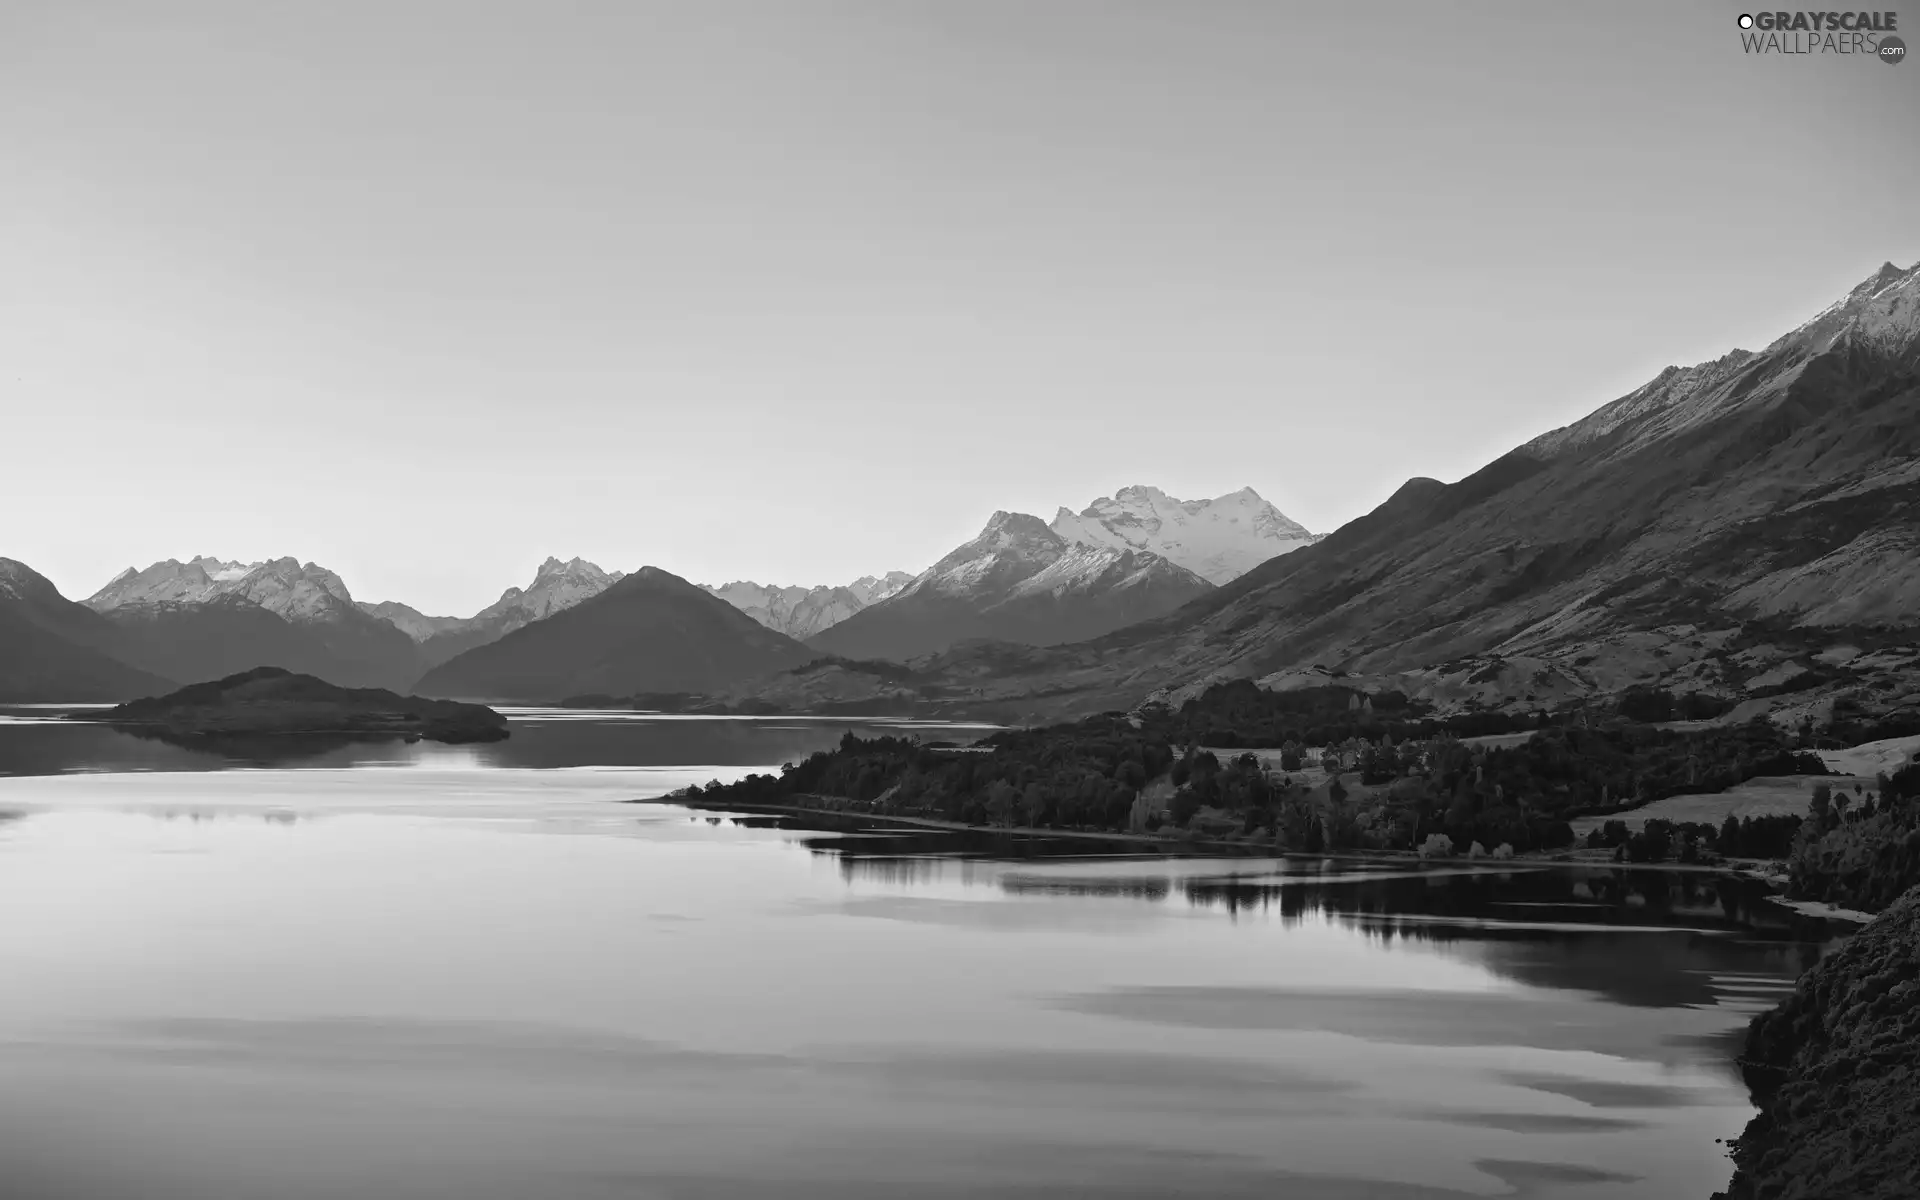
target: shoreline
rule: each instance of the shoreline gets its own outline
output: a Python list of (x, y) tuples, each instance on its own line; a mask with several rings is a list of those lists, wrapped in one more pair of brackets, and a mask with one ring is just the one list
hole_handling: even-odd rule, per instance
[[(815, 806), (708, 802), (681, 796), (666, 795), (621, 802), (632, 804), (674, 804), (697, 811), (751, 814), (850, 817), (908, 828), (973, 833), (995, 833), (1029, 838), (1070, 839), (1123, 844), (1174, 852), (1201, 849), (1228, 851), (1241, 857), (1307, 858), (1367, 862), (1389, 859), (1413, 863), (1472, 864), (1493, 867), (1603, 867), (1619, 870), (1651, 870), (1726, 875), (1777, 888), (1780, 877), (1744, 864), (1629, 863), (1579, 858), (1574, 852), (1521, 853), (1507, 859), (1473, 858), (1461, 853), (1442, 858), (1422, 857), (1417, 851), (1398, 849), (1306, 852), (1285, 850), (1267, 842), (1018, 826), (975, 825), (936, 818), (887, 814)], [(1775, 893), (1767, 896), (1810, 917), (1830, 916), (1813, 901), (1789, 901)], [(1834, 909), (1833, 919), (1869, 921), (1872, 915)]]

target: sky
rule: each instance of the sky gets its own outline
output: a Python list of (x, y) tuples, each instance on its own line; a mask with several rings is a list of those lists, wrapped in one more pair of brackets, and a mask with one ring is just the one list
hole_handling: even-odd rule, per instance
[(632, 3), (126, 4), (0, 0), (0, 549), (83, 598), (122, 568), (171, 557), (300, 557), (338, 570), (358, 597), (464, 616), (556, 554), (629, 570), (651, 563), (700, 582), (828, 583), (930, 564), (1002, 509), (1051, 515), (1138, 482), (1190, 499), (1251, 487), (1316, 532), (1360, 516), (1414, 475), (1451, 480), (1678, 365), (1766, 344), (1890, 261), (1920, 260), (1920, 63), (1743, 53), (1733, 3), (1314, 5), (1096, 0)]

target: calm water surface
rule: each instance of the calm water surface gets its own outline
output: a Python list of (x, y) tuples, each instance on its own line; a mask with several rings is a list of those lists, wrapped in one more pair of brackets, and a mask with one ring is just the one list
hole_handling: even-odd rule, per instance
[(336, 747), (266, 768), (83, 727), (0, 724), (0, 764), (51, 772), (0, 779), (0, 1193), (10, 1198), (274, 1199), (1164, 1196), (1354, 1198), (1708, 1196), (1728, 1174), (1719, 1147), (1752, 1113), (1730, 1062), (1733, 1034), (1817, 956), (1826, 932), (1724, 879), (1676, 873), (1089, 854), (1108, 845), (781, 821), (620, 802), (830, 745), (849, 726), (829, 722), (653, 721), (525, 713), (503, 747)]

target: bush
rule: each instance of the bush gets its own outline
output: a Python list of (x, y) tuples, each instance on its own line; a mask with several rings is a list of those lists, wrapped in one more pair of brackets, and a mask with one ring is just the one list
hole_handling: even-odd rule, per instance
[(1435, 833), (1428, 836), (1420, 846), (1418, 853), (1422, 859), (1451, 857), (1453, 853), (1453, 843), (1451, 838), (1444, 834)]

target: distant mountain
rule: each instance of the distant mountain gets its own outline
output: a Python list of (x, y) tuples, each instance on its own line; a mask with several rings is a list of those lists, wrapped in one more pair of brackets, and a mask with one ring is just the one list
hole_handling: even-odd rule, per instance
[(127, 569), (84, 603), (118, 629), (114, 652), (130, 664), (187, 682), (214, 679), (256, 666), (277, 666), (317, 675), (343, 686), (403, 687), (419, 673), (419, 655), (411, 640), (388, 622), (361, 611), (337, 573), (290, 557), (251, 564), (202, 557), (183, 562), (167, 559), (143, 570)]
[(470, 618), (429, 616), (403, 603), (388, 601), (373, 603), (356, 600), (356, 606), (366, 613), (390, 623), (417, 643), (425, 641), (437, 634), (454, 631), (465, 626)]
[(809, 640), (810, 646), (845, 658), (903, 660), (942, 651), (965, 640), (982, 638), (1045, 645), (1094, 637), (1133, 622), (1162, 615), (1213, 589), (1205, 579), (1154, 554), (1125, 549), (1073, 544), (1032, 515), (996, 511), (980, 535), (953, 551), (890, 598), (869, 607)]
[(172, 690), (175, 682), (119, 661), (104, 649), (116, 641), (116, 630), (106, 619), (81, 604), (66, 599), (51, 582), (18, 561), (0, 557), (0, 703), (119, 701)]
[(1185, 609), (1087, 643), (988, 659), (956, 649), (937, 669), (1000, 699), (1034, 698), (1034, 710), (1057, 714), (1129, 705), (1155, 692), (1175, 699), (1213, 679), (1286, 680), (1334, 671), (1375, 678), (1446, 705), (1545, 705), (1640, 684), (1750, 698), (1791, 716), (1845, 699), (1867, 711), (1920, 711), (1920, 268), (1887, 265), (1818, 315), (1757, 353), (1740, 349), (1698, 366), (1672, 369), (1571, 426), (1535, 438), (1454, 484), (1413, 479), (1382, 505), (1316, 543), (1271, 560)]
[(864, 608), (896, 593), (914, 580), (911, 574), (895, 571), (884, 577), (865, 576), (846, 586), (775, 586), (740, 580), (720, 586), (702, 585), (703, 589), (724, 600), (768, 628), (799, 640), (808, 638), (844, 620)]
[(699, 587), (658, 568), (645, 567), (581, 602), (517, 629), (494, 642), (467, 651), (428, 672), (415, 689), (423, 695), (544, 702), (584, 694), (709, 693), (757, 676), (795, 667), (817, 656), (799, 643), (765, 627)]
[(551, 556), (541, 564), (528, 588), (508, 587), (498, 600), (470, 618), (428, 617), (404, 605), (389, 602), (369, 608), (419, 643), (422, 665), (431, 668), (473, 648), (490, 643), (523, 626), (565, 610), (601, 592), (625, 576), (619, 571), (609, 572), (578, 557), (564, 562)]
[(1112, 498), (1098, 498), (1078, 515), (1062, 506), (1049, 527), (1061, 538), (1077, 544), (1139, 550), (1156, 554), (1217, 584), (1225, 584), (1273, 557), (1294, 551), (1320, 540), (1248, 488), (1212, 500), (1180, 501), (1153, 487), (1137, 485), (1121, 489)]

